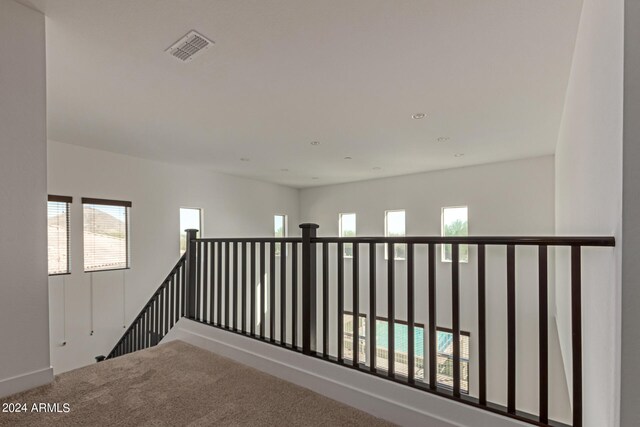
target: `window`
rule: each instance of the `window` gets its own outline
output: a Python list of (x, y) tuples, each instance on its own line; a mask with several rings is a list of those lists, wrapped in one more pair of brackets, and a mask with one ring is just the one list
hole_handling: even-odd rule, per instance
[[(340, 213), (339, 216), (339, 237), (356, 237), (356, 213)], [(344, 257), (348, 258), (352, 258), (353, 254), (353, 243), (345, 243), (343, 247), (344, 253)]]
[(200, 208), (180, 208), (180, 257), (186, 250), (186, 234), (185, 230), (190, 229), (195, 229), (199, 230), (196, 236), (199, 237), (202, 232), (202, 212)]
[(129, 268), (129, 210), (132, 202), (83, 198), (84, 236), (84, 271), (89, 272)]
[(49, 195), (48, 200), (48, 275), (70, 274), (70, 258), (69, 231), (70, 217), (69, 208), (72, 201), (72, 197)]
[[(460, 207), (448, 207), (442, 208), (442, 221), (441, 230), (442, 236), (468, 236), (468, 209), (465, 205)], [(452, 249), (450, 244), (444, 244), (446, 245), (441, 245), (442, 249), (441, 257), (443, 262), (452, 262)], [(468, 262), (468, 245), (459, 245), (459, 262)]]
[[(397, 320), (394, 324), (394, 338), (395, 361), (394, 368), (396, 373), (401, 375), (408, 376), (408, 323)], [(389, 334), (387, 318), (377, 318), (376, 323), (376, 367), (384, 370), (388, 370), (388, 332)], [(415, 368), (414, 375), (416, 379), (424, 379), (424, 327), (418, 324), (414, 324), (414, 352)]]
[[(385, 237), (400, 237), (405, 236), (405, 210), (391, 210), (385, 212)], [(395, 260), (404, 260), (406, 252), (406, 244), (394, 244), (395, 256)], [(388, 245), (385, 245), (385, 259), (388, 259)]]
[[(352, 360), (353, 356), (353, 314), (346, 312), (343, 316), (343, 357), (347, 360)], [(359, 342), (358, 347), (358, 357), (359, 363), (366, 363), (367, 358), (366, 349), (366, 315), (360, 314), (358, 329), (358, 338)]]
[[(438, 353), (437, 362), (437, 383), (453, 389), (453, 331), (439, 328), (437, 334), (437, 349)], [(469, 342), (470, 336), (468, 332), (461, 332), (460, 337), (460, 391), (467, 394), (469, 390)]]
[[(439, 386), (453, 388), (453, 334), (451, 330), (443, 328), (437, 328), (437, 372), (436, 377)], [(395, 373), (404, 376), (408, 376), (408, 323), (397, 319), (394, 328)], [(388, 370), (388, 322), (386, 318), (378, 317), (376, 321), (376, 368), (384, 370)], [(418, 380), (425, 380), (425, 326), (416, 322), (414, 326), (414, 377)], [(461, 331), (460, 340), (460, 352), (461, 392), (468, 393), (469, 387), (469, 344), (470, 336), (468, 332)], [(347, 360), (352, 360), (353, 314), (346, 311), (343, 317), (344, 326), (343, 333), (343, 357)], [(367, 319), (366, 315), (360, 313), (359, 332), (359, 362), (367, 363), (368, 352), (366, 347)]]
[[(279, 238), (283, 238), (288, 236), (287, 228), (287, 215), (276, 214), (274, 217), (274, 237)], [(275, 255), (278, 256), (280, 255), (280, 243), (276, 243), (275, 251)]]

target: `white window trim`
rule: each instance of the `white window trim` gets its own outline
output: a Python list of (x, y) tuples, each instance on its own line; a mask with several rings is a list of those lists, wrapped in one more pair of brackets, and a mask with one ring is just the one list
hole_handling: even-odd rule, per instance
[[(384, 237), (388, 237), (387, 222), (388, 213), (395, 212), (404, 212), (404, 217), (405, 221), (404, 225), (405, 229), (404, 232), (403, 237), (406, 237), (406, 209), (393, 209), (391, 210), (385, 210), (384, 223)], [(385, 244), (385, 252), (384, 259), (388, 261), (388, 244)], [(407, 259), (404, 257), (397, 257), (393, 256), (395, 261), (403, 261)]]
[[(446, 237), (444, 233), (445, 228), (444, 225), (444, 213), (445, 209), (454, 209), (465, 208), (467, 212), (467, 237), (469, 234), (469, 210), (468, 205), (460, 205), (458, 206), (446, 206), (441, 208), (441, 236)], [(452, 260), (445, 259), (445, 245), (442, 243), (440, 251), (440, 259), (442, 263), (452, 263)], [(467, 264), (469, 261), (468, 256), (466, 260), (459, 259), (459, 263)]]
[[(98, 203), (86, 201), (82, 197), (81, 202), (83, 213), (83, 259), (83, 272), (91, 274), (96, 273), (115, 271), (130, 270), (131, 268), (131, 220), (132, 222), (131, 213), (131, 206), (123, 206), (125, 210), (125, 227), (126, 235), (125, 240), (126, 250), (125, 266), (123, 267), (96, 269), (87, 270), (86, 262), (85, 243), (86, 236), (85, 231), (85, 225), (84, 210), (86, 205), (91, 205), (102, 204), (105, 206), (121, 206), (118, 204)], [(131, 203), (130, 201), (118, 200), (113, 200), (116, 202), (126, 202)], [(95, 200), (101, 200), (100, 198)]]
[[(178, 210), (183, 209), (200, 210), (200, 221), (199, 228), (198, 230), (201, 237), (203, 236), (204, 218), (204, 209), (199, 207), (187, 206), (180, 206)], [(180, 230), (183, 231), (185, 230)]]
[[(342, 232), (342, 216), (345, 215), (353, 215), (356, 219), (354, 232), (356, 236), (357, 234), (357, 214), (354, 212), (346, 212), (342, 213), (339, 213), (339, 230), (338, 235), (339, 237), (343, 237)], [(343, 258), (348, 259), (352, 259), (353, 257), (352, 255), (348, 255), (345, 253), (346, 249), (347, 248), (343, 247)]]
[[(282, 237), (288, 237), (288, 216), (287, 214), (279, 213), (274, 213), (273, 217), (275, 218), (275, 217), (279, 216), (284, 217), (284, 236)], [(274, 234), (274, 238), (275, 236), (275, 229), (273, 230)]]
[[(204, 209), (199, 207), (187, 206), (179, 206), (179, 216), (180, 214), (180, 210), (185, 209), (198, 210), (200, 211), (199, 222), (198, 234), (197, 234), (201, 239), (204, 235), (203, 229), (204, 225)], [(186, 230), (180, 230), (180, 233), (184, 232)], [(180, 246), (180, 239), (179, 237), (178, 243)], [(184, 255), (180, 252), (180, 256)], [(180, 223), (180, 216), (178, 219)]]
[[(47, 204), (47, 219), (48, 221), (49, 207), (49, 203), (66, 203), (66, 216), (65, 220), (67, 225), (66, 253), (67, 261), (67, 270), (63, 272), (53, 273), (49, 271), (50, 267), (49, 262), (49, 253), (47, 250), (47, 263), (48, 277), (63, 276), (72, 274), (71, 244), (71, 206), (73, 202), (73, 198), (69, 196), (69, 201), (61, 201), (49, 200), (50, 195), (48, 195)], [(47, 232), (47, 245), (49, 245), (48, 236), (48, 229)]]
[[(283, 213), (273, 213), (273, 218), (280, 216), (284, 218), (284, 234), (282, 238), (286, 238), (289, 236), (288, 233), (288, 215)], [(285, 252), (286, 250), (285, 257), (288, 253), (288, 249), (286, 243), (285, 246)], [(279, 257), (281, 254), (281, 250), (280, 252), (275, 254), (276, 257)], [(273, 230), (274, 236), (274, 237), (279, 238), (275, 236), (275, 226)]]

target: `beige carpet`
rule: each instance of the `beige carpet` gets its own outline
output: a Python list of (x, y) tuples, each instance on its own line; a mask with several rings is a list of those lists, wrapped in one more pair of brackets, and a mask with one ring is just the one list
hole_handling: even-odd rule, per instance
[[(28, 413), (0, 413), (0, 426), (183, 426), (391, 426), (387, 422), (350, 407), (226, 358), (179, 341), (175, 341), (149, 349), (58, 375), (52, 384), (0, 400), (0, 404), (7, 402), (27, 403)], [(31, 413), (33, 403), (50, 403), (69, 404), (69, 413)]]

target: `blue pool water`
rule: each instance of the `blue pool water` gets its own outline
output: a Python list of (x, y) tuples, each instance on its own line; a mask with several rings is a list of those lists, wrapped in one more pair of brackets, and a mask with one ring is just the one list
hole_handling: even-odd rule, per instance
[[(394, 328), (395, 336), (395, 349), (397, 352), (408, 353), (408, 325), (396, 323)], [(388, 350), (388, 326), (386, 321), (380, 320), (376, 320), (376, 346)], [(424, 355), (424, 329), (421, 327), (414, 327), (414, 347), (416, 356), (421, 357)], [(452, 334), (444, 331), (438, 331), (437, 336), (437, 346), (438, 352), (442, 353), (446, 352), (453, 339)]]

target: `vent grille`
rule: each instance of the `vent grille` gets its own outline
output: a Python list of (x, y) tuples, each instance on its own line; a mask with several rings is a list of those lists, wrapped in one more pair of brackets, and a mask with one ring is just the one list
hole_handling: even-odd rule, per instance
[(184, 62), (192, 60), (195, 57), (201, 54), (214, 43), (214, 42), (195, 31), (191, 31), (166, 50), (174, 57)]

